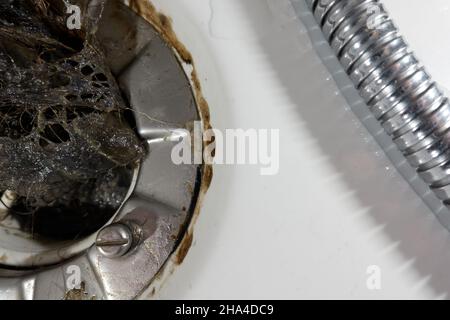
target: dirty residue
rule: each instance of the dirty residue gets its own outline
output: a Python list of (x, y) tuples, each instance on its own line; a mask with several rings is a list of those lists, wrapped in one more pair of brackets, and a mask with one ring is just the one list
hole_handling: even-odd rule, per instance
[(185, 63), (192, 64), (193, 62), (192, 56), (185, 46), (178, 39), (172, 27), (172, 22), (170, 18), (162, 13), (157, 11), (154, 5), (150, 1), (142, 0), (130, 0), (129, 5), (131, 9), (151, 23), (164, 38), (168, 42), (175, 48), (182, 59)]
[(178, 251), (176, 255), (176, 263), (178, 264), (182, 264), (182, 263), (186, 257), (192, 245), (193, 241), (193, 235), (192, 233), (188, 233), (185, 238), (183, 242), (180, 245), (178, 249)]

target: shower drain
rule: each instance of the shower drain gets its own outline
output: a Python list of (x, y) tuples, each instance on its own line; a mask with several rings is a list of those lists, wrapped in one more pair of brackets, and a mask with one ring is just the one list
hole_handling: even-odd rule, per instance
[[(182, 261), (192, 241), (192, 225), (211, 177), (210, 167), (196, 164), (175, 165), (171, 159), (171, 151), (178, 140), (170, 138), (181, 133), (179, 129), (194, 128), (193, 123), (199, 121), (207, 128), (208, 117), (206, 108), (198, 104), (201, 98), (198, 84), (187, 76), (193, 67), (183, 62), (182, 55), (171, 42), (173, 34), (164, 16), (157, 14), (147, 0), (137, 1), (107, 1), (98, 29), (97, 36), (106, 54), (107, 62), (134, 111), (137, 130), (141, 138), (147, 142), (149, 153), (129, 179), (129, 192), (121, 207), (107, 222), (95, 226), (96, 232), (76, 240), (36, 236), (32, 230), (23, 229), (20, 222), (7, 209), (12, 195), (6, 191), (2, 196), (0, 211), (0, 299), (130, 299), (150, 297), (160, 285), (158, 276)], [(158, 21), (147, 21), (156, 16)]]

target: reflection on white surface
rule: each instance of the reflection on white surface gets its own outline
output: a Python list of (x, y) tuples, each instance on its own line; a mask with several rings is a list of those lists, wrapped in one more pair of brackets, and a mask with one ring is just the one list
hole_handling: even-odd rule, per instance
[[(260, 177), (257, 168), (216, 166), (213, 183), (196, 229), (194, 245), (185, 262), (168, 281), (159, 294), (161, 298), (446, 298), (450, 291), (450, 237), (430, 211), (400, 176), (353, 114), (330, 75), (312, 49), (306, 32), (286, 8), (287, 0), (211, 0), (207, 7), (204, 0), (160, 0), (154, 2), (173, 18), (175, 28), (194, 56), (211, 110), (213, 125), (219, 128), (280, 128), (281, 152), (280, 174), (273, 177)], [(403, 31), (414, 14), (421, 18), (421, 8), (441, 1), (408, 1), (409, 13), (389, 0), (388, 6)], [(379, 267), (381, 290), (370, 290), (367, 282), (371, 265)], [(420, 57), (428, 61), (436, 58), (418, 42), (413, 47), (421, 47)], [(450, 86), (449, 80), (443, 72), (439, 80)], [(433, 76), (439, 64), (429, 67)]]

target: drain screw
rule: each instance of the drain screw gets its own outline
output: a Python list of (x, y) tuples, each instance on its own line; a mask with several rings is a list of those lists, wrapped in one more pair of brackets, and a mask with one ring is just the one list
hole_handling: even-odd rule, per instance
[(129, 252), (134, 242), (134, 238), (132, 229), (128, 226), (124, 224), (120, 223), (115, 223), (105, 227), (98, 232), (97, 238), (95, 243), (99, 252), (104, 256), (108, 258), (116, 258), (124, 256), (125, 254)]

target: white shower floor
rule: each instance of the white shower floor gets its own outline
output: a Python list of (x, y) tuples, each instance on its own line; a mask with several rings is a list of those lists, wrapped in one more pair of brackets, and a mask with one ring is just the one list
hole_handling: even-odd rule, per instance
[[(392, 166), (378, 146), (353, 114), (311, 46), (304, 28), (287, 8), (288, 0), (156, 0), (156, 5), (173, 18), (176, 31), (194, 55), (206, 96), (210, 104), (213, 125), (219, 129), (234, 128), (280, 128), (281, 147), (280, 174), (270, 177), (259, 176), (259, 167), (243, 166), (216, 166), (214, 180), (197, 225), (194, 244), (185, 261), (167, 281), (157, 297), (174, 299), (257, 298), (337, 298), (341, 299), (450, 298), (450, 235), (438, 222), (431, 212)], [(436, 80), (445, 88), (450, 88), (450, 37), (449, 3), (445, 0), (385, 0), (386, 4), (403, 33)], [(374, 265), (381, 270), (381, 290), (370, 290), (367, 286), (367, 268)]]

